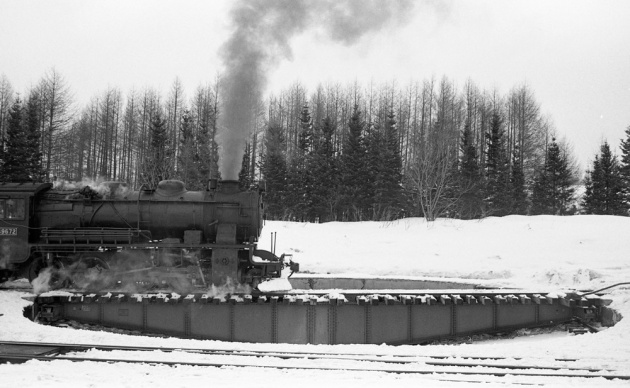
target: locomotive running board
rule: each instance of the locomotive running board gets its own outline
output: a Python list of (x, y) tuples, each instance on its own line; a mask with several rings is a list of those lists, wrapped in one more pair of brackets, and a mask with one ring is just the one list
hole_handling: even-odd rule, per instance
[(511, 331), (522, 328), (553, 325), (577, 319), (589, 322), (600, 321), (610, 301), (596, 296), (582, 297), (576, 294), (554, 294), (513, 291), (509, 292), (489, 290), (459, 293), (443, 290), (433, 292), (369, 294), (363, 292), (346, 292), (342, 295), (327, 295), (313, 292), (284, 294), (234, 295), (226, 297), (216, 297), (200, 294), (181, 296), (174, 294), (126, 294), (122, 293), (92, 294), (42, 294), (34, 299), (33, 318), (45, 322), (69, 320), (131, 330), (189, 338), (261, 343), (330, 344), (414, 344), (475, 334)]

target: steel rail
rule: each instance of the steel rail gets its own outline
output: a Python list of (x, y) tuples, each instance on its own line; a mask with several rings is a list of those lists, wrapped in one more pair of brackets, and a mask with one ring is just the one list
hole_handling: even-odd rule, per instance
[[(601, 378), (630, 380), (630, 375), (624, 375), (614, 374), (615, 370), (600, 368), (579, 368), (563, 366), (551, 366), (484, 363), (423, 360), (453, 357), (472, 360), (477, 359), (485, 360), (489, 359), (506, 360), (506, 358), (501, 358), (453, 356), (402, 356), (409, 359), (404, 360), (380, 359), (371, 354), (372, 358), (344, 357), (340, 358), (334, 356), (357, 356), (356, 354), (326, 353), (310, 353), (306, 352), (292, 353), (258, 351), (220, 350), (147, 347), (63, 344), (31, 343), (8, 341), (1, 341), (0, 345), (10, 345), (27, 347), (46, 347), (55, 348), (59, 350), (56, 354), (48, 352), (44, 355), (22, 354), (12, 354), (0, 355), (0, 361), (19, 363), (35, 359), (45, 361), (63, 360), (76, 361), (111, 362), (146, 363), (153, 364), (199, 366), (211, 366), (261, 367), (283, 369), (345, 370), (350, 371), (378, 371), (388, 373), (415, 374), (445, 373), (456, 374), (485, 375), (503, 376), (507, 375), (561, 377)], [(246, 363), (187, 362), (150, 360), (132, 360), (124, 358), (104, 358), (65, 356), (59, 354), (84, 352), (91, 349), (106, 351), (120, 350), (125, 351), (149, 351), (158, 350), (168, 352), (185, 352), (209, 355), (227, 355), (245, 357), (273, 357), (283, 359), (319, 359), (367, 362), (373, 364), (423, 365), (443, 368), (447, 367), (456, 368), (456, 371), (427, 370), (405, 370), (381, 368), (372, 369), (348, 367), (295, 366), (279, 365), (265, 365)], [(590, 373), (528, 373), (520, 370), (588, 372)], [(494, 371), (476, 371), (464, 370), (474, 367), (481, 367), (490, 369), (509, 370), (500, 372)], [(401, 357), (393, 355), (383, 355), (391, 357)]]
[[(228, 366), (235, 367), (243, 367), (266, 368), (286, 370), (314, 370), (360, 372), (376, 372), (396, 374), (441, 375), (495, 376), (500, 377), (511, 376), (534, 377), (573, 378), (602, 378), (608, 380), (618, 379), (623, 380), (630, 380), (630, 375), (595, 373), (551, 373), (531, 372), (539, 368), (530, 369), (530, 371), (490, 371), (469, 370), (461, 367), (448, 370), (426, 370), (379, 368), (335, 367), (304, 365), (299, 366), (287, 365), (263, 365), (251, 363), (217, 362), (191, 362), (156, 360), (135, 360), (116, 358), (75, 357), (61, 356), (36, 356), (6, 355), (1, 358), (6, 362), (12, 362), (21, 363), (32, 360), (47, 361), (97, 362), (112, 363), (149, 364), (172, 366), (222, 367)], [(469, 368), (482, 365), (470, 365)], [(497, 366), (493, 369), (502, 369)]]
[[(125, 351), (162, 351), (167, 353), (174, 352), (184, 352), (200, 354), (219, 355), (268, 356), (287, 359), (298, 358), (306, 358), (313, 359), (324, 358), (347, 357), (342, 359), (363, 361), (367, 357), (374, 357), (373, 361), (397, 363), (412, 363), (421, 358), (442, 359), (457, 358), (471, 360), (523, 360), (528, 358), (516, 357), (461, 355), (433, 355), (411, 354), (365, 353), (354, 353), (299, 351), (250, 350), (205, 348), (165, 347), (85, 344), (71, 344), (13, 341), (0, 341), (0, 345), (10, 345), (30, 347), (55, 347), (63, 349), (63, 353), (77, 351), (95, 350), (110, 351), (118, 350)], [(560, 358), (555, 358), (543, 361), (560, 362), (576, 362), (580, 359)], [(383, 357), (389, 357), (394, 358), (387, 361), (379, 359)]]

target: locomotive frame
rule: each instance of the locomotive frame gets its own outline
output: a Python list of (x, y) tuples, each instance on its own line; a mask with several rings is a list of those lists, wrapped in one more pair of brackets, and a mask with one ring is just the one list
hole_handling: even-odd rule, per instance
[(241, 191), (236, 181), (211, 181), (206, 191), (187, 191), (181, 181), (161, 181), (154, 191), (143, 187), (138, 191), (130, 191), (124, 182), (106, 182), (102, 184), (106, 190), (101, 195), (88, 186), (78, 190), (53, 190), (52, 183), (0, 183), (0, 270), (3, 278), (23, 276), (33, 281), (44, 268), (50, 268), (54, 275), (51, 280), (52, 286), (57, 287), (70, 284), (83, 289), (99, 289), (112, 284), (131, 284), (135, 287), (164, 287), (172, 290), (186, 292), (196, 288), (234, 284), (247, 284), (255, 288), (262, 281), (280, 276), (283, 268), (289, 266), (293, 272), (299, 269), (298, 265), (270, 252), (257, 249), (257, 241), (262, 227), (264, 182), (256, 190)]

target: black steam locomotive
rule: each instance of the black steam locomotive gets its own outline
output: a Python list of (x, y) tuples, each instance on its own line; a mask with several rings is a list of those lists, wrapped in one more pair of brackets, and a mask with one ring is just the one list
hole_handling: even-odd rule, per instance
[(196, 288), (208, 288), (212, 286), (247, 284), (254, 288), (262, 281), (280, 276), (282, 269), (289, 266), (292, 271), (299, 269), (296, 264), (272, 252), (256, 249), (263, 221), (262, 185), (256, 190), (241, 191), (237, 181), (221, 181), (211, 180), (206, 191), (187, 191), (182, 181), (168, 180), (160, 182), (155, 190), (143, 189), (131, 191), (125, 182), (106, 182), (96, 187), (87, 186), (76, 190), (54, 189), (52, 183), (0, 183), (0, 272), (3, 278), (23, 276), (32, 281), (45, 272), (52, 287), (71, 286), (83, 289), (101, 289), (109, 287), (129, 287), (135, 289), (167, 288), (178, 291), (191, 291)]

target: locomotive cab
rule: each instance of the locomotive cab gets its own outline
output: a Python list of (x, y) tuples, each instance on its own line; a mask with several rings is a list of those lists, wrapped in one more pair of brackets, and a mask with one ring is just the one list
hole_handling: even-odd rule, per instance
[(53, 184), (47, 183), (0, 183), (0, 278), (7, 278), (10, 273), (16, 272), (21, 265), (29, 259), (31, 253), (30, 244), (33, 238), (30, 231), (35, 227), (33, 213), (35, 199), (39, 193), (51, 188)]

